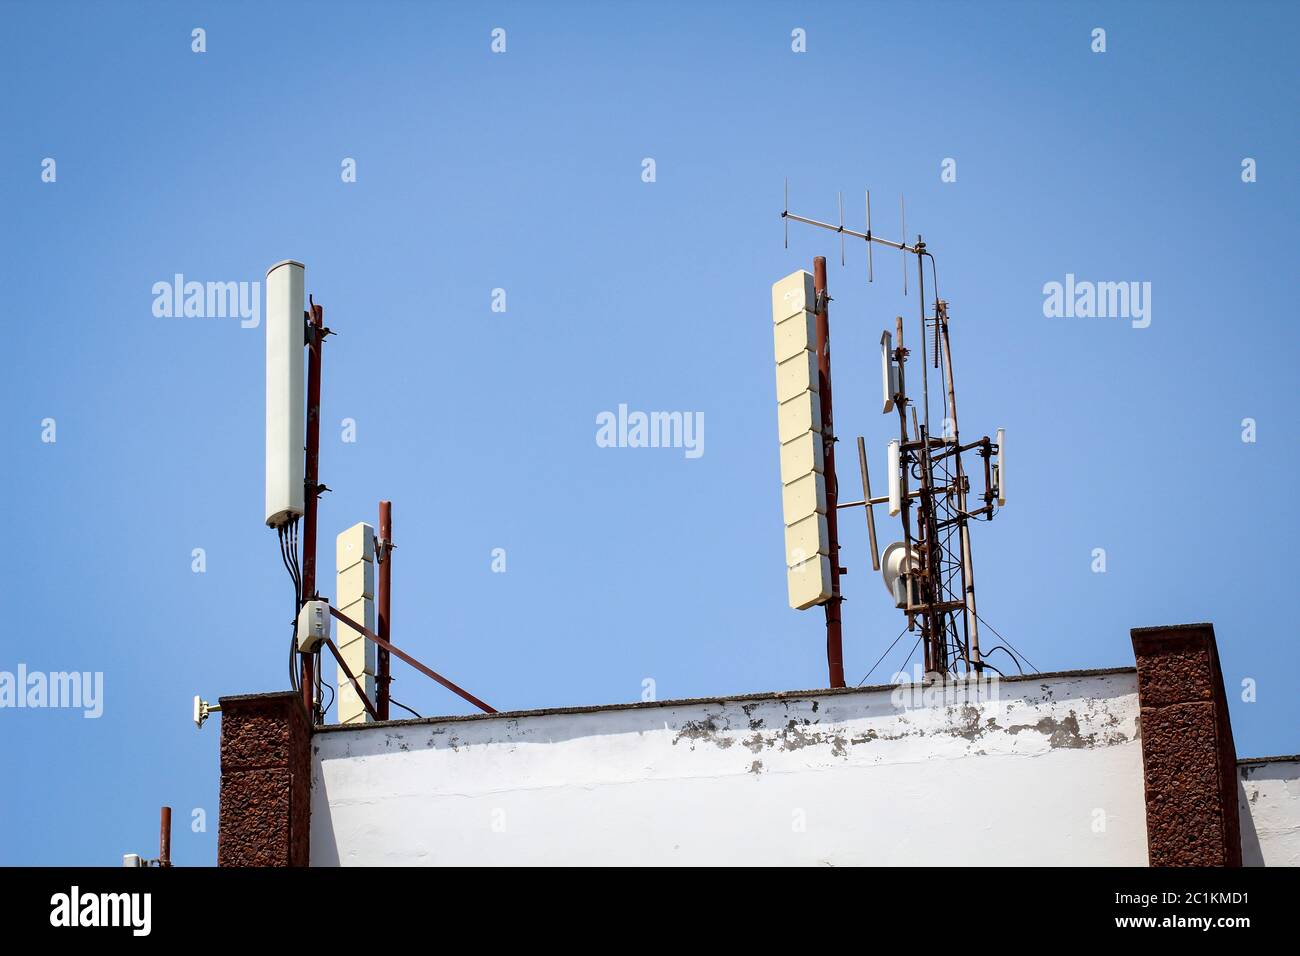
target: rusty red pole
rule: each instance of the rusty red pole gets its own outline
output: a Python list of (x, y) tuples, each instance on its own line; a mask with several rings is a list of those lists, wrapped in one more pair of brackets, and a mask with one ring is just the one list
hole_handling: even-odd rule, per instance
[(171, 867), (170, 847), (171, 839), (171, 808), (163, 805), (160, 816), (160, 834), (159, 867)]
[[(323, 307), (312, 302), (307, 332), (308, 360), (304, 518), (303, 523), (302, 588), (301, 601), (305, 602), (316, 597), (316, 558), (319, 448), (321, 381), (322, 377)], [(303, 654), (301, 661), (302, 699), (313, 724), (317, 721), (315, 695), (315, 660), (313, 654)]]
[(832, 688), (845, 687), (843, 664), (839, 551), (837, 529), (837, 509), (838, 489), (835, 471), (827, 283), (825, 257), (814, 258), (814, 285), (817, 298), (816, 325), (818, 373), (822, 423), (824, 472), (832, 597), (825, 603), (829, 681)]
[[(391, 501), (381, 500), (379, 504), (379, 552), (376, 558), (379, 562), (377, 593), (378, 636), (390, 642), (391, 563), (392, 541), (392, 512)], [(382, 721), (389, 720), (390, 664), (390, 653), (382, 647), (377, 651), (376, 701), (377, 719)]]

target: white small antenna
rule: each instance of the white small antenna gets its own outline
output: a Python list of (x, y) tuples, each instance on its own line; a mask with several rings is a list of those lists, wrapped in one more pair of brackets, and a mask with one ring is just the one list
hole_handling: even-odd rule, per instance
[(889, 494), (888, 509), (889, 516), (896, 516), (901, 512), (902, 508), (900, 476), (901, 476), (900, 459), (900, 440), (894, 439), (889, 442), (887, 454), (887, 468), (889, 477), (888, 496)]
[(881, 364), (883, 403), (882, 414), (886, 414), (892, 411), (894, 407), (894, 397), (898, 390), (897, 371), (892, 354), (892, 337), (888, 331), (883, 331), (880, 342), (881, 348)]
[(1005, 483), (1005, 429), (999, 428), (996, 433), (996, 442), (998, 446), (997, 461), (995, 465), (994, 483), (997, 490), (997, 503), (1001, 507), (1006, 506)]
[(196, 727), (201, 728), (203, 724), (213, 712), (221, 712), (221, 705), (213, 705), (197, 695), (193, 699), (193, 721)]

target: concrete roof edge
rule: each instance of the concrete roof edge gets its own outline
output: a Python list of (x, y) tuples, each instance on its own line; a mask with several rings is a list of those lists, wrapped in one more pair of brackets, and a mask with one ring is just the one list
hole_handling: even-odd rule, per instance
[[(697, 704), (800, 699), (811, 697), (823, 697), (892, 690), (899, 685), (881, 684), (858, 687), (812, 689), (765, 692), (652, 701), (641, 701), (596, 705), (573, 706), (458, 715), (435, 716), (353, 724), (319, 724), (313, 729), (315, 733), (356, 731), (385, 727), (416, 726), (437, 723), (579, 714), (698, 705)], [(1124, 667), (1059, 671), (1019, 675), (998, 679), (1003, 683), (1136, 674), (1136, 667)]]
[(262, 699), (267, 700), (279, 699), (289, 696), (300, 697), (297, 691), (289, 690), (282, 691), (260, 692), (252, 693), (223, 695), (218, 698), (218, 701), (245, 701)]
[(1281, 762), (1300, 762), (1300, 754), (1291, 754), (1289, 755), (1265, 756), (1261, 757), (1239, 758), (1237, 762), (1239, 767)]

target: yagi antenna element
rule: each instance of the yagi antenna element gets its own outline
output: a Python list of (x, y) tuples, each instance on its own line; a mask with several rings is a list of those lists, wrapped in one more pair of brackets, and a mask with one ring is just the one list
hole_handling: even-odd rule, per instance
[(842, 192), (837, 194), (839, 214), (839, 231), (841, 242), (841, 266), (845, 265), (844, 227), (843, 196)]
[(785, 180), (784, 204), (782, 216), (784, 225), (785, 239), (785, 248), (788, 249), (788, 231), (789, 221), (787, 216), (788, 210), (788, 176)]
[(863, 504), (866, 515), (873, 570), (880, 571), (880, 560), (877, 543), (873, 507), (865, 442), (863, 436), (858, 436), (857, 443), (859, 457), (861, 482), (863, 489)]
[(870, 193), (869, 189), (865, 191), (866, 195), (866, 235), (868, 259), (869, 282), (874, 282), (874, 276), (872, 250), (872, 237), (871, 216)]
[(900, 213), (902, 236), (898, 242), (874, 235), (872, 224), (870, 190), (865, 191), (866, 232), (859, 232), (846, 226), (844, 220), (843, 193), (837, 193), (838, 222), (824, 222), (795, 214), (788, 209), (788, 177), (785, 182), (785, 202), (781, 214), (784, 224), (784, 245), (788, 250), (789, 221), (794, 221), (830, 230), (839, 234), (841, 241), (841, 265), (845, 264), (845, 237), (861, 239), (867, 243), (868, 273), (868, 282), (874, 282), (874, 261), (872, 245), (877, 243), (904, 253), (903, 268), (904, 294), (908, 294), (906, 254), (923, 254), (925, 246), (919, 242), (911, 245), (906, 241), (905, 198), (900, 194)]
[[(905, 223), (905, 216), (904, 197), (900, 193), (900, 217), (901, 239), (905, 244), (907, 235)], [(901, 256), (903, 279), (903, 293), (906, 297), (908, 293), (907, 278), (907, 267), (906, 250), (904, 247), (902, 258)]]

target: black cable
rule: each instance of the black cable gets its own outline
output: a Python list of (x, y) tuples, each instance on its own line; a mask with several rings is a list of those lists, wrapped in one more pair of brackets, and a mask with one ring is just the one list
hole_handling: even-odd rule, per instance
[(905, 674), (907, 665), (910, 661), (912, 656), (922, 640), (920, 634), (914, 644), (905, 661), (901, 672)]
[(907, 629), (905, 627), (889, 646), (873, 666), (862, 679), (858, 682), (857, 686), (862, 686), (866, 679), (871, 676), (875, 669), (888, 653), (898, 642)]
[(330, 690), (331, 696), (329, 702), (320, 708), (321, 717), (323, 718), (333, 704), (336, 698), (335, 688), (323, 679), (323, 676), (318, 676), (319, 683)]
[(932, 271), (932, 278), (934, 286), (934, 292), (936, 303), (940, 299), (935, 260), (932, 254), (927, 250), (923, 255), (930, 259)]
[(1024, 659), (1025, 663), (1029, 665), (1034, 673), (1041, 673), (1041, 670), (1036, 667), (1028, 658), (1013, 645), (991, 625), (976, 613), (977, 619), (987, 627), (1006, 645), (1016, 652), (1016, 655)]
[(302, 592), (302, 574), (299, 556), (298, 536), (297, 531), (299, 518), (293, 517), (288, 524), (288, 551), (290, 562), (290, 573), (294, 580), (296, 587), (296, 592), (299, 596), (299, 610), (303, 599)]
[(997, 651), (1001, 651), (1011, 657), (1021, 675), (1024, 675), (1024, 669), (1021, 665), (1019, 658), (1003, 645), (996, 645), (982, 652), (986, 661), (989, 654)]
[(390, 694), (389, 699), (389, 703), (394, 704), (412, 714), (417, 718), (422, 719), (422, 716), (411, 708), (394, 699)]
[[(315, 700), (318, 704), (323, 698), (321, 691), (322, 684), (325, 684), (323, 677), (323, 653), (319, 646), (313, 655), (314, 661), (314, 672), (316, 681), (315, 694)], [(321, 713), (322, 719), (324, 711), (322, 709)], [(333, 693), (333, 688), (331, 687), (331, 693)]]
[(288, 537), (286, 526), (282, 525), (277, 528), (283, 564), (289, 573), (294, 589), (293, 604), (294, 608), (293, 617), (291, 621), (291, 634), (288, 663), (291, 689), (296, 692), (300, 691), (297, 670), (295, 666), (296, 644), (296, 621), (299, 610), (299, 588), (295, 574), (289, 558), (288, 545)]
[(1003, 679), (1007, 678), (1005, 674), (993, 665), (987, 663), (987, 659), (981, 662), (981, 667), (991, 670), (998, 674)]

